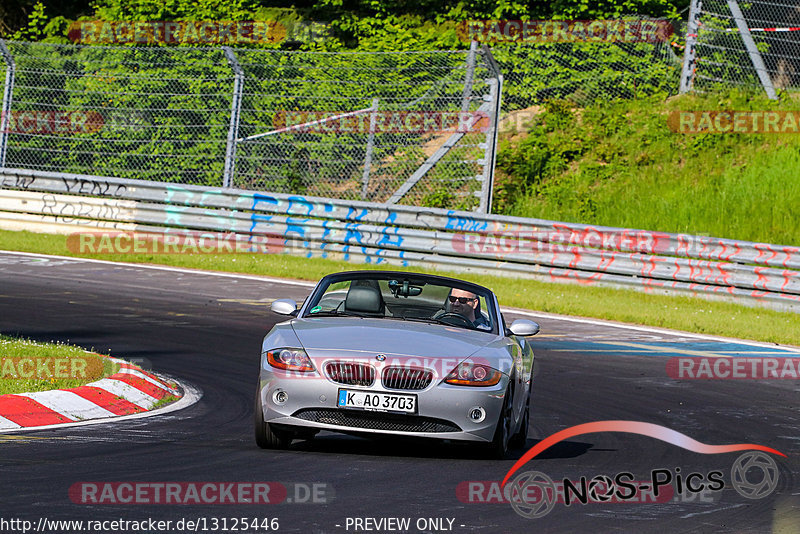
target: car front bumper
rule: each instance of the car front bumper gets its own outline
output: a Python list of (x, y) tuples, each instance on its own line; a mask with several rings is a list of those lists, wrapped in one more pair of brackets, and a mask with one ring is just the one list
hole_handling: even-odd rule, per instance
[[(483, 442), (490, 442), (493, 438), (497, 422), (503, 405), (508, 379), (505, 375), (497, 385), (490, 387), (468, 387), (443, 384), (440, 378), (421, 391), (393, 390), (382, 388), (379, 381), (369, 387), (338, 384), (316, 373), (287, 375), (268, 366), (261, 369), (258, 393), (262, 404), (265, 422), (276, 424), (341, 432), (400, 435), (429, 438)], [(341, 389), (408, 395), (415, 395), (417, 399), (416, 413), (412, 415), (337, 407), (338, 394)], [(485, 416), (479, 421), (472, 420), (469, 415), (475, 408), (482, 408)], [(286, 397), (282, 403), (276, 399), (277, 392), (283, 392)]]

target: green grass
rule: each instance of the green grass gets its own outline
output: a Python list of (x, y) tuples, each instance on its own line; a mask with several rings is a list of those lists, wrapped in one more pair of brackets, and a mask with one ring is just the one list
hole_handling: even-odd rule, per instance
[[(497, 294), (501, 305), (548, 312), (606, 319), (694, 332), (794, 345), (800, 345), (800, 314), (776, 311), (758, 307), (753, 308), (729, 302), (713, 301), (688, 297), (648, 294), (637, 291), (590, 286), (546, 283), (529, 280), (470, 274), (454, 276), (474, 281), (493, 289)], [(190, 268), (262, 275), (316, 281), (323, 275), (344, 270), (367, 268), (393, 268), (397, 267), (366, 266), (326, 259), (310, 259), (285, 255), (263, 254), (200, 255), (99, 255), (82, 257), (120, 261), (169, 265)], [(67, 249), (65, 236), (20, 232), (0, 231), (0, 249), (66, 255), (71, 255)], [(414, 268), (415, 271), (438, 272)]]
[(153, 405), (149, 410), (156, 410), (164, 407), (175, 402), (181, 398), (171, 394), (167, 394), (166, 396), (160, 399), (155, 403)]
[(89, 353), (78, 347), (63, 344), (43, 343), (0, 335), (0, 395), (14, 393), (30, 392), (77, 387), (114, 374), (120, 367), (105, 356)]
[(504, 133), (498, 158), (496, 211), (506, 214), (580, 223), (692, 234), (800, 246), (800, 134), (714, 134), (692, 135), (671, 132), (667, 120), (670, 113), (678, 110), (707, 111), (799, 110), (800, 104), (788, 98), (776, 103), (758, 95), (734, 92), (726, 95), (680, 96), (664, 101), (656, 98), (614, 102), (579, 110), (564, 102), (550, 102), (544, 111), (529, 122), (525, 133)]

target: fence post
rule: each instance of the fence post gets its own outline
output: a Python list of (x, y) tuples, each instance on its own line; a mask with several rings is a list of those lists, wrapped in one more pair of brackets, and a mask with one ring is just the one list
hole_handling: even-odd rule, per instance
[(464, 86), (464, 90), (462, 98), (462, 112), (469, 112), (470, 100), (472, 92), (475, 64), (475, 59), (478, 42), (473, 40), (471, 42), (469, 51), (466, 62), (466, 70)]
[(680, 93), (687, 93), (693, 88), (696, 59), (696, 49), (698, 37), (700, 14), (702, 10), (702, 0), (692, 0), (690, 9), (686, 37), (684, 56), (680, 84)]
[(366, 200), (369, 181), (369, 177), (374, 146), (374, 141), (378, 107), (379, 103), (379, 98), (375, 97), (372, 101), (372, 109), (370, 117), (370, 124), (365, 157), (364, 168), (362, 178), (362, 185), (361, 198)]
[(229, 131), (227, 140), (223, 180), (223, 187), (227, 188), (231, 187), (235, 173), (236, 161), (235, 163), (241, 104), (242, 94), (244, 79), (244, 74), (231, 47), (222, 47), (225, 55), (234, 73), (234, 81), (231, 108)]
[(6, 164), (6, 159), (12, 98), (15, 75), (15, 63), (13, 57), (8, 49), (4, 40), (0, 39), (0, 52), (6, 64), (6, 73), (1, 113), (0, 118), (0, 168), (5, 168)]
[(777, 96), (773, 85), (766, 67), (749, 30), (747, 23), (739, 6), (737, 0), (729, 0), (727, 2), (754, 67), (769, 99), (776, 100)]
[(494, 79), (490, 81), (490, 94), (489, 123), (486, 135), (486, 145), (482, 186), (478, 211), (482, 213), (491, 213), (493, 189), (494, 170), (496, 162), (500, 115), (501, 111), (503, 77), (498, 64), (494, 59), (488, 46), (484, 45), (483, 50), (487, 62), (494, 75)]

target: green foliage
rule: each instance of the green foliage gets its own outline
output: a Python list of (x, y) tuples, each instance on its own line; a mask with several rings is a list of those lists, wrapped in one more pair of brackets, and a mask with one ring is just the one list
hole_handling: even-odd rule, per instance
[[(277, 2), (267, 5), (258, 0), (168, 0), (160, 1), (96, 0), (87, 12), (82, 2), (70, 4), (53, 4), (70, 22), (81, 18), (114, 21), (206, 20), (237, 20), (322, 21), (330, 24), (331, 39), (323, 46), (357, 48), (368, 50), (405, 49), (430, 49), (465, 45), (455, 36), (454, 23), (466, 20), (552, 18), (610, 18), (633, 14), (673, 18), (688, 4), (688, 0), (557, 0), (553, 2), (502, 0), (463, 0), (453, 5), (434, 0), (411, 2), (403, 0), (372, 0), (364, 2), (345, 2), (341, 0), (320, 0), (296, 4)], [(39, 2), (29, 15), (27, 25), (11, 38), (26, 40), (38, 40), (44, 37), (66, 37), (65, 28), (53, 28), (50, 33), (44, 31), (47, 21), (44, 11), (49, 2)], [(21, 6), (10, 6), (15, 11), (21, 11)], [(309, 43), (309, 47), (315, 48), (320, 43)]]
[(446, 189), (439, 189), (423, 196), (422, 205), (426, 207), (441, 208), (446, 209), (451, 208), (455, 200), (455, 195)]
[[(100, 354), (86, 352), (79, 347), (60, 343), (44, 343), (0, 334), (0, 365), (0, 391), (0, 395), (77, 387), (115, 374), (119, 369), (119, 364)], [(73, 359), (77, 364), (71, 363)]]
[(566, 107), (563, 101), (550, 103), (530, 124), (525, 135), (502, 139), (498, 161), (498, 174), (494, 205), (496, 213), (582, 223), (708, 235), (746, 240), (800, 245), (800, 230), (796, 224), (800, 203), (800, 141), (796, 134), (680, 134), (669, 130), (668, 115), (677, 110), (799, 110), (800, 105), (790, 101), (774, 102), (759, 94), (736, 91), (695, 96), (673, 97), (666, 101), (658, 97), (635, 100), (606, 102), (582, 109)]
[(34, 41), (41, 40), (45, 35), (44, 29), (47, 25), (47, 15), (45, 15), (45, 7), (42, 2), (38, 2), (33, 6), (33, 10), (29, 13), (27, 24), (12, 35), (12, 39), (21, 40), (27, 40)]
[[(430, 0), (414, 3), (398, 0), (351, 2), (332, 0), (268, 7), (258, 0), (140, 0), (96, 0), (89, 13), (72, 13), (75, 18), (121, 21), (190, 20), (278, 20), (289, 32), (306, 30), (309, 19), (326, 22), (310, 39), (237, 46), (236, 54), (246, 74), (240, 138), (274, 129), (275, 113), (287, 109), (356, 109), (368, 107), (377, 87), (384, 106), (391, 106), (390, 91), (436, 109), (460, 105), (443, 92), (463, 80), (463, 72), (453, 66), (421, 60), (419, 55), (393, 56), (390, 65), (382, 55), (341, 56), (317, 53), (336, 51), (403, 51), (427, 49), (465, 49), (468, 45), (459, 24), (465, 20), (563, 16), (614, 15), (636, 11), (657, 16), (673, 15), (676, 6), (666, 0), (628, 0), (618, 5), (606, 0), (563, 0), (552, 5), (542, 2), (467, 0), (449, 6)], [(140, 48), (56, 47), (46, 50), (15, 42), (11, 52), (20, 55), (16, 102), (56, 102), (63, 108), (98, 111), (107, 119), (101, 135), (87, 134), (73, 138), (12, 136), (8, 159), (22, 166), (87, 173), (221, 186), (232, 89), (231, 70), (219, 47), (204, 50), (158, 44)], [(497, 179), (497, 206), (504, 210), (521, 194), (546, 187), (583, 155), (588, 139), (567, 127), (579, 118), (570, 110), (612, 95), (623, 98), (670, 94), (677, 85), (678, 64), (667, 48), (635, 43), (624, 45), (578, 45), (554, 43), (537, 45), (496, 45), (492, 52), (505, 75), (503, 100), (505, 110), (524, 108), (538, 102), (551, 101), (546, 120), (534, 126), (549, 134), (553, 143), (543, 144), (533, 138), (499, 156), (498, 167), (507, 174)], [(338, 197), (347, 189), (360, 193), (360, 167), (364, 160), (364, 135), (318, 133), (308, 137), (273, 136), (237, 147), (236, 186)], [(475, 181), (453, 179), (440, 169), (477, 160), (475, 149), (457, 147), (426, 178), (428, 189), (412, 190), (412, 201), (471, 210), (476, 204)], [(415, 139), (386, 136), (376, 144), (368, 194), (373, 201), (401, 186), (405, 176), (379, 162), (403, 160), (406, 169), (427, 159), (423, 151), (396, 147), (411, 145)], [(65, 43), (72, 18), (47, 17), (48, 8), (39, 2), (17, 39)], [(601, 178), (611, 170), (602, 164), (616, 158), (614, 145), (607, 142), (596, 150), (601, 162), (586, 167), (586, 173)], [(439, 183), (446, 183), (454, 198), (434, 194)], [(340, 84), (308, 83), (347, 75)], [(297, 51), (292, 59), (263, 48)], [(65, 72), (69, 75), (45, 77), (44, 71)], [(292, 151), (305, 150), (302, 165)], [(463, 56), (453, 55), (449, 61), (463, 65)], [(479, 176), (482, 170), (476, 167), (463, 175)], [(584, 202), (584, 214), (595, 210), (591, 203)], [(474, 83), (484, 83), (482, 73)]]
[(278, 186), (270, 188), (271, 191), (282, 192), (286, 192), (296, 194), (304, 194), (307, 189), (303, 181), (303, 177), (308, 175), (307, 170), (303, 168), (308, 156), (308, 152), (301, 149), (297, 149), (290, 163), (286, 167), (284, 173), (283, 183), (275, 185)]
[(655, 17), (663, 17), (676, 18), (679, 10), (689, 5), (689, 0), (591, 0), (553, 0), (550, 4), (554, 14), (564, 18), (586, 19), (619, 17), (623, 15), (637, 14)]

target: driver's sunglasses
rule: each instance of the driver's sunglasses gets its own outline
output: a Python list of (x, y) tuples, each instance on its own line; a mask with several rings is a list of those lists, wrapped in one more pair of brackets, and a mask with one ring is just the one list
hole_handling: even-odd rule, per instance
[(461, 297), (449, 296), (448, 298), (450, 303), (454, 303), (457, 301), (462, 304), (466, 304), (468, 302), (475, 300), (477, 300), (477, 297)]

